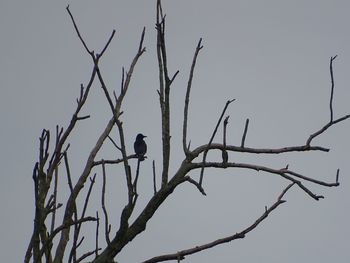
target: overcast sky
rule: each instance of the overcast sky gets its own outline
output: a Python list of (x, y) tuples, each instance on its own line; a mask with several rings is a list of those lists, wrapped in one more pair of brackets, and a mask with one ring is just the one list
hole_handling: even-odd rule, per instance
[[(253, 1), (165, 0), (163, 9), (167, 16), (167, 45), (170, 72), (181, 71), (172, 88), (172, 155), (171, 172), (175, 172), (183, 157), (181, 142), (183, 105), (188, 73), (194, 50), (199, 38), (203, 38), (204, 48), (199, 56), (193, 85), (189, 118), (189, 137), (192, 147), (207, 143), (222, 109), (227, 99), (237, 99), (229, 108), (228, 144), (239, 145), (246, 117), (251, 119), (245, 146), (272, 148), (304, 144), (309, 135), (324, 125), (329, 119), (329, 99), (330, 89), (329, 60), (331, 56), (338, 55), (334, 63), (335, 89), (334, 106), (335, 118), (350, 113), (350, 33), (349, 1), (333, 0)], [(102, 72), (110, 90), (119, 89), (122, 66), (128, 67), (137, 49), (142, 27), (146, 26), (145, 44), (147, 51), (136, 68), (129, 92), (125, 100), (123, 120), (129, 154), (137, 132), (141, 132), (148, 136), (148, 159), (143, 163), (139, 183), (140, 195), (136, 215), (152, 195), (152, 160), (156, 160), (158, 176), (160, 174), (161, 154), (160, 111), (157, 94), (157, 68), (155, 52), (155, 0), (94, 1), (90, 0), (58, 1), (33, 1), (1, 0), (0, 5), (0, 30), (1, 38), (0, 81), (1, 159), (2, 181), (0, 185), (1, 215), (0, 238), (2, 262), (22, 262), (32, 232), (34, 212), (34, 200), (32, 170), (38, 155), (38, 139), (43, 128), (50, 129), (54, 135), (55, 124), (66, 127), (74, 110), (81, 83), (87, 84), (92, 67), (91, 61), (78, 39), (65, 8), (68, 4), (89, 47), (97, 52), (101, 50), (112, 31), (116, 28), (116, 36), (101, 62)], [(328, 188), (307, 184), (315, 193), (324, 195), (326, 199), (316, 202), (295, 186), (284, 198), (288, 201), (271, 214), (267, 220), (245, 238), (186, 258), (186, 262), (247, 262), (293, 263), (298, 262), (347, 262), (350, 257), (350, 191), (349, 142), (350, 120), (337, 125), (315, 140), (313, 144), (332, 148), (329, 153), (306, 153), (271, 156), (230, 154), (230, 160), (261, 164), (276, 168), (288, 167), (307, 176), (334, 183), (337, 168), (340, 168), (340, 187)], [(236, 233), (253, 223), (276, 199), (288, 182), (276, 176), (244, 170), (207, 170), (203, 183), (208, 196), (203, 196), (191, 185), (180, 186), (162, 206), (147, 226), (146, 230), (115, 259), (119, 262), (139, 262), (164, 253), (171, 253)], [(69, 141), (73, 180), (77, 180), (89, 152), (110, 116), (109, 108), (97, 82), (82, 113), (90, 114), (91, 118), (80, 123)], [(112, 222), (117, 222), (119, 213), (125, 202), (124, 185), (117, 168), (108, 167), (108, 205)], [(101, 188), (100, 169), (95, 169), (99, 179), (94, 190), (90, 214), (94, 215), (99, 206)], [(117, 158), (119, 153), (111, 145), (107, 145), (98, 158)], [(65, 175), (62, 172), (60, 202), (64, 202), (68, 191)], [(87, 237), (93, 237), (95, 225), (85, 228)], [(88, 250), (94, 247), (93, 242), (87, 242), (84, 248)], [(220, 142), (221, 129), (215, 141)]]

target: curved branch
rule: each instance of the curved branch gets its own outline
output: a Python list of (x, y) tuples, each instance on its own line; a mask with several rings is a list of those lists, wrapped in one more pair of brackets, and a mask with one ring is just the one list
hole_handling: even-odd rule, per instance
[(247, 234), (253, 230), (262, 222), (267, 218), (269, 214), (273, 211), (280, 205), (287, 201), (281, 199), (286, 193), (295, 183), (291, 183), (284, 189), (280, 195), (275, 203), (267, 209), (265, 209), (264, 213), (252, 224), (240, 232), (211, 242), (188, 249), (182, 250), (175, 253), (158, 256), (147, 260), (141, 263), (152, 263), (168, 261), (173, 260), (183, 260), (186, 256), (200, 252), (214, 247), (222, 244), (230, 242), (237, 239), (241, 239), (245, 238), (246, 234)]
[(310, 145), (312, 140), (323, 133), (324, 132), (329, 128), (334, 125), (347, 119), (350, 118), (350, 114), (349, 114), (335, 120), (328, 123), (321, 128), (321, 129), (310, 135), (306, 143), (306, 145)]
[(279, 175), (288, 180), (296, 184), (305, 192), (311, 197), (316, 200), (318, 200), (325, 197), (315, 194), (305, 186), (302, 183), (302, 182), (294, 178), (295, 177), (320, 185), (328, 187), (332, 187), (339, 186), (339, 182), (329, 183), (308, 177), (302, 175), (292, 171), (287, 168), (279, 169), (275, 169), (263, 166), (243, 163), (234, 163), (228, 162), (230, 163), (208, 162), (204, 162), (206, 163), (200, 162), (202, 163), (192, 163), (188, 166), (190, 170), (206, 168), (225, 168), (229, 167), (234, 168), (240, 168), (258, 171), (263, 171), (271, 174), (275, 174)]
[(189, 150), (187, 144), (187, 128), (188, 112), (190, 93), (192, 85), (193, 75), (198, 55), (203, 46), (201, 45), (202, 39), (201, 37), (196, 48), (191, 67), (188, 81), (187, 85), (187, 89), (185, 99), (184, 113), (183, 126), (183, 149), (186, 156), (188, 155)]

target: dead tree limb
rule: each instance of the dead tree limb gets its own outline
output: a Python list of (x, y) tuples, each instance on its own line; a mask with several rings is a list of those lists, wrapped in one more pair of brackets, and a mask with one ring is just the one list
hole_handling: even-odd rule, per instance
[(198, 245), (194, 247), (176, 252), (177, 253), (168, 254), (157, 256), (142, 262), (143, 263), (152, 263), (169, 261), (174, 260), (184, 260), (186, 256), (198, 253), (204, 250), (206, 250), (217, 246), (223, 244), (230, 242), (234, 240), (241, 239), (245, 238), (246, 235), (257, 227), (267, 218), (269, 214), (282, 204), (286, 202), (286, 201), (282, 199), (288, 190), (292, 187), (294, 183), (291, 183), (282, 191), (278, 198), (276, 202), (267, 209), (265, 209), (264, 213), (252, 224), (243, 230), (239, 232), (229, 236), (215, 240), (211, 242), (202, 245)]
[[(245, 146), (249, 120), (247, 118), (240, 146), (230, 144), (227, 135), (228, 116), (224, 119), (222, 144), (214, 141), (229, 104), (234, 100), (228, 100), (219, 118), (208, 143), (191, 148), (187, 141), (189, 104), (195, 66), (202, 47), (202, 39), (199, 40), (193, 56), (187, 84), (182, 127), (182, 145), (185, 157), (175, 172), (168, 170), (172, 160), (170, 155), (171, 145), (170, 97), (171, 87), (179, 72), (171, 75), (168, 69), (168, 55), (166, 47), (165, 28), (166, 19), (162, 9), (161, 0), (157, 0), (156, 12), (157, 48), (159, 87), (158, 91), (161, 115), (162, 137), (162, 158), (161, 185), (157, 191), (155, 164), (153, 160), (153, 194), (137, 216), (133, 213), (138, 199), (137, 186), (140, 170), (140, 159), (137, 164), (136, 173), (132, 173), (131, 160), (138, 156), (128, 153), (128, 139), (125, 133), (123, 123), (123, 103), (130, 86), (131, 80), (137, 64), (146, 49), (144, 45), (145, 27), (142, 31), (135, 55), (128, 70), (122, 69), (120, 92), (110, 90), (101, 70), (100, 64), (115, 35), (114, 29), (99, 54), (88, 47), (68, 6), (67, 11), (80, 42), (92, 60), (92, 71), (86, 86), (81, 84), (76, 108), (65, 130), (56, 125), (56, 138), (51, 139), (50, 131), (44, 129), (39, 139), (39, 155), (34, 167), (32, 177), (34, 185), (35, 210), (33, 232), (26, 253), (24, 262), (46, 262), (61, 263), (67, 257), (69, 262), (79, 262), (95, 254), (94, 263), (114, 262), (114, 258), (122, 251), (125, 246), (144, 231), (156, 212), (178, 186), (188, 182), (194, 186), (204, 195), (206, 194), (202, 185), (205, 168), (226, 169), (242, 169), (263, 172), (287, 180), (290, 184), (283, 190), (275, 203), (269, 208), (252, 224), (240, 232), (205, 244), (147, 260), (148, 263), (175, 260), (179, 261), (190, 255), (236, 239), (244, 238), (246, 234), (253, 230), (273, 211), (284, 202), (283, 197), (294, 184), (316, 201), (324, 197), (315, 192), (309, 185), (335, 187), (339, 185), (339, 168), (336, 173), (335, 182), (320, 181), (288, 167), (276, 168), (248, 163), (231, 162), (228, 154), (262, 154), (275, 155), (293, 152), (328, 152), (329, 148), (314, 145), (313, 141), (330, 128), (348, 119), (350, 115), (334, 118), (333, 106), (334, 86), (333, 62), (337, 56), (331, 57), (330, 62), (331, 88), (329, 104), (330, 120), (299, 145), (276, 148), (257, 148)], [(70, 160), (67, 153), (69, 146), (68, 139), (80, 120), (87, 120), (91, 115), (83, 115), (81, 111), (87, 100), (92, 85), (96, 78), (106, 99), (111, 115), (102, 132), (91, 149), (79, 175), (72, 175), (70, 169)], [(125, 206), (120, 210), (119, 225), (115, 233), (111, 233), (111, 228), (108, 217), (108, 211), (105, 201), (107, 194), (105, 165), (122, 165), (122, 181), (125, 177)], [(86, 215), (92, 189), (95, 182), (96, 173), (91, 179), (92, 168), (102, 165), (102, 187), (101, 206), (104, 216), (105, 245), (99, 245), (99, 227), (100, 219), (97, 210), (96, 217)], [(82, 244), (86, 236), (80, 237), (81, 225), (96, 222), (95, 247), (78, 255), (77, 248)], [(56, 212), (61, 205), (58, 201), (58, 180), (61, 162), (65, 167), (66, 179), (70, 190), (61, 215), (57, 217)], [(107, 138), (111, 140), (119, 155), (107, 160), (103, 158), (96, 160), (98, 154), (103, 154), (101, 150)], [(222, 151), (222, 160), (209, 159), (208, 152), (217, 150)], [(85, 186), (90, 177), (90, 184), (87, 194), (82, 197), (82, 190)], [(112, 139), (111, 133), (116, 125), (118, 144)], [(190, 173), (200, 168), (200, 175), (197, 179)], [(64, 255), (70, 247), (70, 256)], [(82, 206), (82, 210), (78, 214), (78, 207)], [(69, 242), (72, 234), (74, 239)], [(58, 218), (63, 218), (60, 224)], [(52, 213), (51, 221), (48, 217)]]

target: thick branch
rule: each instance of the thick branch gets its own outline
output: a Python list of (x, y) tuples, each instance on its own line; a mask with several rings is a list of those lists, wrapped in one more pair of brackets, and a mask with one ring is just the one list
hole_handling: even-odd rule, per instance
[[(128, 227), (127, 232), (123, 234), (124, 239), (118, 237), (121, 236), (117, 234), (115, 238), (111, 242), (111, 246), (106, 247), (106, 249), (95, 259), (94, 263), (103, 263), (114, 258), (123, 248), (128, 242), (132, 241), (135, 237), (146, 229), (147, 222), (153, 217), (154, 213), (158, 210), (161, 205), (166, 199), (174, 190), (177, 186), (185, 181), (184, 179), (185, 175), (189, 172), (189, 166), (187, 162), (183, 162), (180, 168), (168, 183), (164, 187), (160, 188), (154, 196), (150, 200), (141, 213), (132, 224)], [(127, 212), (125, 208), (122, 213)]]

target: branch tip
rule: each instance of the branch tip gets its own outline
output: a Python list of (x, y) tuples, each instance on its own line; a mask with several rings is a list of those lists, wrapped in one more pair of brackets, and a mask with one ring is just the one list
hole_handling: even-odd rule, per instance
[(336, 178), (336, 184), (340, 185), (339, 184), (339, 177), (340, 169), (337, 169)]

